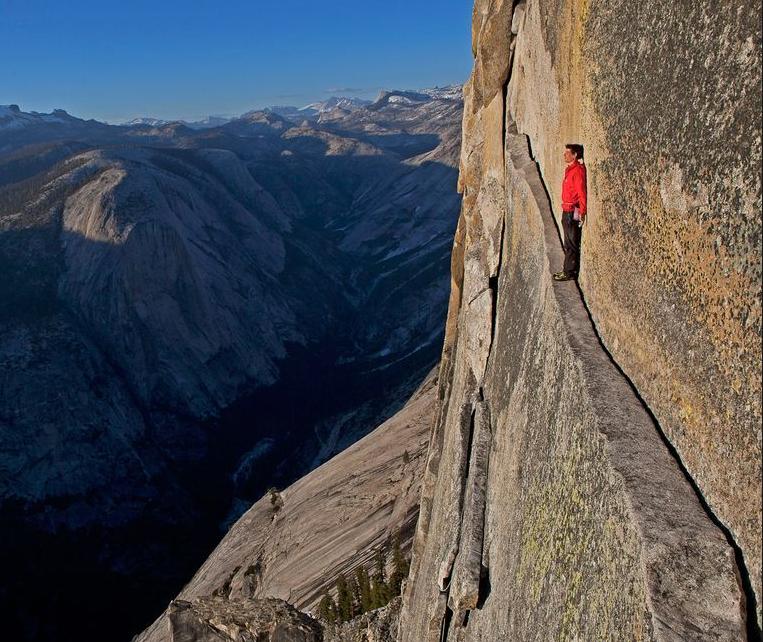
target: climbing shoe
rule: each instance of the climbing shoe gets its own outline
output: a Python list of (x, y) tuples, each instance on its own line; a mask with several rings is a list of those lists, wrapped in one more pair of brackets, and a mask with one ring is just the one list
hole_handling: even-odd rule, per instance
[(556, 281), (564, 281), (573, 280), (576, 278), (576, 274), (574, 273), (563, 271), (561, 271), (553, 274), (553, 279)]

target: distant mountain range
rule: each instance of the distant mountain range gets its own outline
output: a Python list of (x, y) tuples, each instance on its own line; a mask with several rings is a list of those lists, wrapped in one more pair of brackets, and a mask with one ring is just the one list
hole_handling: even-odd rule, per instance
[[(211, 115), (197, 121), (188, 121), (181, 119), (162, 119), (150, 117), (137, 117), (118, 125), (124, 127), (141, 127), (156, 128), (178, 123), (195, 130), (218, 127), (258, 112), (271, 112), (295, 121), (317, 118), (321, 114), (337, 109), (351, 111), (390, 99), (411, 104), (431, 99), (462, 100), (462, 85), (451, 85), (415, 91), (382, 91), (374, 101), (348, 96), (333, 96), (325, 100), (311, 103), (302, 107), (290, 106), (272, 106), (250, 111), (240, 116), (227, 117)], [(58, 109), (48, 114), (36, 112), (22, 112), (18, 105), (0, 105), (0, 130), (15, 129), (42, 124), (62, 124), (77, 125), (84, 123), (108, 125), (94, 120), (83, 120), (69, 115), (66, 111)]]
[(220, 126), (232, 120), (232, 118), (217, 116), (210, 116), (198, 121), (188, 121), (180, 120), (176, 121), (145, 117), (133, 119), (122, 124), (122, 126), (139, 126), (143, 125), (153, 127), (161, 126), (176, 122), (181, 123), (186, 126), (193, 129), (202, 129)]
[(13, 104), (11, 105), (0, 105), (0, 129), (18, 129), (41, 124), (46, 124), (55, 123), (60, 124), (69, 123), (81, 120), (72, 117), (64, 110), (58, 109), (49, 114), (34, 112), (28, 113), (21, 111), (18, 105)]

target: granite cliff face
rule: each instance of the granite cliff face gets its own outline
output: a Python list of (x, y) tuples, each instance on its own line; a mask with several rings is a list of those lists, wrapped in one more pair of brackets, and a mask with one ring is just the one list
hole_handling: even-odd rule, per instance
[[(440, 378), (439, 414), (430, 442), (410, 578), (404, 598), (399, 640), (414, 642), (425, 640), (742, 640), (759, 636), (761, 582), (760, 175), (760, 8), (704, 2), (690, 4), (476, 0), (473, 17), (474, 70), (466, 87), (460, 178), (464, 198), (452, 256), (452, 289)], [(585, 144), (589, 181), (589, 220), (584, 230), (580, 285), (552, 282), (551, 273), (561, 267), (559, 193), (567, 141)]]

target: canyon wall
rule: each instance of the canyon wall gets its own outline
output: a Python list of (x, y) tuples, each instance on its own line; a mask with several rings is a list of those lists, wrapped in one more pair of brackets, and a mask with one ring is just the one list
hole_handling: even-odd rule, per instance
[[(395, 92), (375, 108), (337, 109), (293, 122), (271, 111), (252, 112), (219, 127), (196, 130), (177, 124), (116, 127), (52, 115), (50, 119), (0, 106), (0, 563), (7, 581), (0, 583), (0, 617), (8, 638), (102, 640), (105, 626), (116, 640), (157, 616), (218, 542), (221, 532), (272, 485), (284, 487), (356, 441), (397, 410), (439, 358), (449, 288), (448, 261), (461, 198), (455, 191), (463, 104), (460, 88), (424, 92), (408, 104), (394, 100)], [(125, 616), (114, 621), (110, 608), (115, 601), (132, 604)], [(80, 587), (100, 586), (81, 611)]]
[[(333, 591), (339, 574), (351, 579), (360, 565), (372, 569), (376, 552), (399, 534), (402, 550), (408, 553), (418, 512), (418, 499), (428, 435), (436, 404), (436, 370), (432, 370), (400, 411), (364, 438), (284, 490), (267, 494), (253, 505), (233, 526), (169, 607), (137, 638), (135, 642), (163, 642), (179, 639), (175, 613), (188, 607), (198, 614), (192, 618), (203, 630), (230, 612), (247, 621), (250, 617), (237, 611), (265, 599), (281, 599), (306, 613), (317, 614), (319, 601), (327, 591)], [(199, 634), (198, 640), (219, 640), (216, 636), (204, 637)], [(345, 639), (337, 632), (335, 639)]]
[[(411, 572), (403, 601), (400, 640), (738, 640), (759, 634), (761, 592), (760, 165), (760, 10), (735, 3), (585, 2), (570, 0), (476, 0), (473, 17), (474, 70), (466, 87), (459, 185), (464, 197), (452, 255), (452, 290), (439, 383), (439, 414), (430, 442)], [(555, 283), (550, 274), (561, 268), (559, 209), (564, 143), (585, 144), (590, 213), (584, 230), (580, 282)]]

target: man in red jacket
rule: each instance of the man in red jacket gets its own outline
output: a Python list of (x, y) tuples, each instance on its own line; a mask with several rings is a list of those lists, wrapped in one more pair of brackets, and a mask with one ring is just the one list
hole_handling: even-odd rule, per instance
[(562, 223), (564, 235), (564, 249), (565, 257), (563, 270), (552, 275), (555, 281), (566, 281), (576, 278), (579, 270), (581, 233), (587, 212), (586, 168), (583, 162), (583, 146), (576, 144), (566, 144), (564, 154), (564, 159), (567, 164), (562, 186)]

